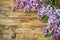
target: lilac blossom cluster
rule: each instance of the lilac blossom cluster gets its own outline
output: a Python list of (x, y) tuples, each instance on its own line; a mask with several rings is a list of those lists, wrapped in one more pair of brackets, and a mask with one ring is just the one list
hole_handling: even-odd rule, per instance
[(45, 15), (49, 17), (48, 22), (47, 20), (47, 25), (44, 29), (44, 34), (46, 35), (47, 34), (51, 34), (53, 31), (54, 34), (52, 38), (52, 40), (56, 40), (60, 39), (60, 9), (56, 9), (56, 8), (51, 6), (51, 5), (42, 4), (42, 6), (38, 11), (38, 19), (41, 19), (44, 15), (45, 17)]
[(54, 35), (52, 35), (52, 39), (50, 40), (60, 40), (60, 9), (58, 9), (55, 7), (53, 7), (49, 4), (43, 4), (42, 3), (41, 8), (39, 8), (37, 16), (38, 19), (42, 19), (43, 16), (48, 16), (49, 17), (47, 22), (47, 26), (43, 29), (44, 34), (46, 35), (47, 34), (51, 34), (53, 31)]
[(13, 7), (13, 11), (17, 10), (15, 9), (23, 8), (25, 13), (25, 11), (34, 11), (38, 9), (39, 1), (41, 0), (13, 0), (14, 3), (16, 3), (16, 6)]
[(37, 16), (38, 19), (42, 19), (41, 18), (46, 15), (49, 16), (53, 14), (53, 10), (54, 12), (56, 10), (55, 6), (54, 8), (49, 4), (50, 5), (46, 4), (42, 4), (38, 11)]

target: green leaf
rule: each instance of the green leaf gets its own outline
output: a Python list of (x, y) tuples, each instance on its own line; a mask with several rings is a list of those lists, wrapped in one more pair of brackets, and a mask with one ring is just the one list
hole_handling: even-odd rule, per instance
[(58, 6), (59, 8), (60, 10), (60, 5)]
[(55, 0), (48, 0), (51, 5), (55, 5)]
[(41, 20), (45, 23), (47, 23), (49, 17), (47, 16), (46, 16)]
[(47, 34), (43, 37), (51, 37), (54, 33), (53, 32), (51, 34)]
[(16, 34), (12, 34), (11, 38), (16, 38)]

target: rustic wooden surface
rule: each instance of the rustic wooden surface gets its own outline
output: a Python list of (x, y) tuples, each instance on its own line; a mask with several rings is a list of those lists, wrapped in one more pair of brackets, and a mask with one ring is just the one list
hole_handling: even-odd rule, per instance
[[(12, 30), (9, 29), (8, 30), (2, 30), (3, 35), (9, 35), (9, 34), (13, 34), (14, 32), (17, 33), (17, 36), (16, 39), (11, 39), (11, 40), (26, 40), (26, 37), (28, 37), (28, 40), (50, 40), (50, 38), (45, 38), (43, 34), (43, 30), (42, 29), (43, 29), (43, 27), (45, 27), (46, 24), (41, 21), (37, 19), (37, 12), (28, 12), (27, 14), (24, 13), (23, 9), (19, 9), (14, 12), (12, 11), (12, 8), (15, 5), (12, 0), (0, 0), (0, 26), (2, 28), (6, 27), (7, 25), (8, 27), (19, 27), (15, 29), (12, 31)], [(13, 32), (13, 31), (15, 31)], [(3, 25), (4, 25), (4, 26)], [(2, 26), (3, 26), (3, 27)]]
[(60, 5), (60, 0), (56, 0), (57, 5)]

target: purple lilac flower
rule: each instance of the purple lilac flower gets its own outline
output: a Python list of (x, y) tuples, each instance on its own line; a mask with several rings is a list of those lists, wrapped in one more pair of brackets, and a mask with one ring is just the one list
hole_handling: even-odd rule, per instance
[[(38, 5), (39, 0), (13, 0), (16, 4), (17, 7), (18, 4), (19, 8), (23, 8), (26, 12), (27, 10), (28, 9), (28, 11), (33, 11), (37, 10), (39, 3)], [(30, 8), (25, 8), (29, 6), (28, 5), (32, 7), (29, 9)], [(17, 8), (14, 9), (16, 10)]]
[(60, 34), (54, 34), (51, 40), (60, 40)]

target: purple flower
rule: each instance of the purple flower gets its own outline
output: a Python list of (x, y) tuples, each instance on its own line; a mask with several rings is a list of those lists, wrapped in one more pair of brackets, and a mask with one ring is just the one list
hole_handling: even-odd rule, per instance
[(24, 11), (30, 11), (30, 7), (31, 9), (30, 5), (26, 5), (28, 6), (25, 6)]
[(24, 4), (25, 6), (24, 2), (21, 2), (17, 5), (19, 5), (19, 8), (24, 8)]
[[(37, 10), (39, 3), (38, 5), (39, 0), (12, 0), (16, 3), (16, 7), (18, 4), (19, 8), (24, 8), (24, 11), (32, 11)], [(28, 6), (28, 5), (32, 7), (31, 8), (29, 7)], [(15, 7), (15, 9), (16, 9), (16, 8)]]
[(60, 34), (54, 34), (54, 37), (53, 35), (52, 40), (60, 40)]

